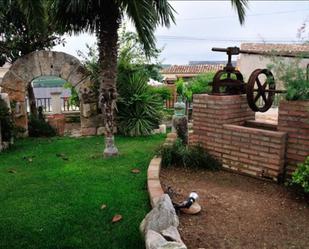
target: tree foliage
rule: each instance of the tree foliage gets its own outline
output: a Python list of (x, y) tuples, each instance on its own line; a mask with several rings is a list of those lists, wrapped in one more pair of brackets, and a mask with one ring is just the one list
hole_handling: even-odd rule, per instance
[[(112, 21), (111, 18), (116, 18), (119, 23), (125, 14), (134, 25), (140, 40), (146, 52), (150, 51), (153, 48), (155, 48), (155, 39), (154, 32), (159, 25), (168, 26), (174, 21), (174, 11), (168, 0), (149, 0), (145, 1), (129, 0), (113, 1), (115, 0), (107, 0), (103, 1), (99, 0), (92, 1), (84, 0), (70, 0), (66, 1), (58, 0), (53, 0), (52, 8), (54, 21), (65, 30), (70, 30), (74, 32), (86, 31), (95, 32), (101, 32), (102, 24)], [(118, 12), (118, 15), (112, 15), (112, 11)]]
[(273, 58), (273, 64), (267, 66), (274, 70), (279, 81), (283, 82), (284, 86), (286, 90), (285, 98), (288, 100), (309, 100), (309, 84), (308, 73), (309, 75), (308, 69), (300, 64), (302, 59), (301, 57), (292, 62), (287, 62), (282, 59)]
[(55, 26), (51, 25), (50, 20), (47, 14), (47, 2), (42, 0), (31, 1), (13, 0), (0, 0), (0, 66), (6, 62), (13, 63), (16, 59), (33, 51), (51, 48), (57, 44), (63, 44), (65, 41), (55, 34)]

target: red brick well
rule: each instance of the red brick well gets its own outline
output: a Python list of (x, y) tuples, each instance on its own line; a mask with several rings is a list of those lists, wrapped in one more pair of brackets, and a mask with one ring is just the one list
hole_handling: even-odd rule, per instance
[(189, 144), (199, 143), (211, 154), (221, 161), (225, 168), (242, 173), (252, 175), (258, 177), (265, 177), (278, 180), (284, 170), (284, 157), (286, 141), (286, 132), (272, 131), (244, 126), (247, 120), (254, 120), (255, 114), (249, 107), (247, 103), (246, 95), (218, 96), (203, 94), (201, 95), (194, 95), (193, 108), (193, 132), (189, 138)]

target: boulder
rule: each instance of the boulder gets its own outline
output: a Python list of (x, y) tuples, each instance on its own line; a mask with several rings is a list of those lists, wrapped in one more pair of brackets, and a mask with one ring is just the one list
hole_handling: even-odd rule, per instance
[(140, 231), (145, 237), (146, 249), (185, 249), (187, 248), (182, 241), (179, 233), (177, 229), (179, 222), (178, 217), (172, 203), (170, 198), (167, 194), (163, 194), (157, 201), (155, 206), (146, 216), (142, 222), (140, 226)]
[(180, 244), (179, 242), (167, 241), (163, 236), (156, 232), (152, 230), (150, 230), (147, 232), (146, 239), (146, 249), (186, 249), (186, 246), (181, 242)]
[(145, 235), (148, 230), (152, 230), (160, 233), (162, 231), (170, 227), (171, 226), (178, 227), (179, 223), (178, 217), (171, 201), (170, 197), (166, 194), (163, 194), (157, 202), (156, 206), (147, 214), (140, 227), (141, 232)]

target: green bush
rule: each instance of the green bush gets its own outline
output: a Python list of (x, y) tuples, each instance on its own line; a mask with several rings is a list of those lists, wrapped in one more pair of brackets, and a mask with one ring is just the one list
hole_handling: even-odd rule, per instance
[(165, 86), (162, 86), (158, 87), (150, 87), (150, 89), (151, 93), (152, 93), (160, 97), (163, 101), (171, 99), (172, 95), (172, 89), (169, 88)]
[(70, 89), (71, 91), (71, 97), (70, 95), (68, 102), (69, 100), (69, 105), (74, 106), (78, 106), (80, 105), (80, 101), (78, 93), (75, 88), (71, 83), (67, 82), (62, 86), (66, 89)]
[(215, 73), (211, 72), (209, 73), (207, 73), (198, 75), (188, 82), (187, 86), (187, 90), (188, 100), (192, 101), (192, 97), (194, 93), (195, 94), (210, 93), (212, 90), (212, 86), (211, 86), (213, 79)]
[(6, 103), (3, 99), (0, 98), (0, 116), (1, 130), (2, 140), (5, 141), (10, 141), (14, 134), (14, 126), (12, 118), (8, 107)]
[(292, 175), (292, 184), (295, 185), (299, 186), (305, 191), (303, 192), (309, 193), (309, 157), (308, 155), (304, 163), (298, 164), (298, 168), (296, 170)]
[(284, 86), (287, 91), (285, 95), (286, 100), (309, 100), (309, 81), (307, 78), (307, 69), (300, 65), (301, 57), (293, 63), (287, 63), (281, 60), (273, 59), (274, 64), (267, 66), (276, 72), (276, 76), (278, 77), (279, 81), (283, 82)]
[(51, 127), (49, 123), (47, 123), (44, 119), (40, 119), (36, 117), (30, 115), (28, 125), (29, 136), (34, 137), (48, 137), (55, 136), (56, 134), (56, 132), (53, 127)]
[(199, 145), (191, 146), (185, 146), (180, 139), (177, 139), (172, 146), (162, 146), (159, 150), (159, 154), (162, 158), (162, 166), (166, 167), (173, 166), (179, 167), (202, 168), (212, 170), (216, 170), (220, 169), (221, 165), (220, 163)]
[(151, 93), (150, 87), (147, 83), (148, 79), (147, 75), (140, 73), (135, 73), (126, 81), (128, 82), (118, 81), (118, 91), (120, 96), (117, 101), (117, 110), (118, 108), (117, 121), (118, 131), (123, 134), (129, 136), (135, 136), (150, 135), (154, 129), (158, 127), (161, 117), (163, 107), (161, 98), (157, 95)]
[(178, 96), (185, 97), (185, 93), (186, 89), (184, 80), (182, 79), (184, 78), (180, 78), (175, 82), (176, 86), (176, 91), (178, 95)]
[(212, 84), (213, 78), (215, 74), (214, 72), (208, 72), (210, 73), (200, 74), (195, 77), (188, 82), (183, 82), (185, 81), (181, 78), (176, 81), (176, 84), (177, 94), (182, 97), (189, 101), (192, 101), (193, 95), (194, 94), (210, 93), (212, 90)]

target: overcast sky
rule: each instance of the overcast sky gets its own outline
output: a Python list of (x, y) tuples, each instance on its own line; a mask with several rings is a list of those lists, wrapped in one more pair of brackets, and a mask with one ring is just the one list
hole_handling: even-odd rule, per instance
[[(309, 1), (249, 1), (249, 7), (244, 25), (240, 26), (235, 10), (231, 8), (231, 1), (181, 1), (170, 1), (176, 12), (176, 24), (169, 28), (160, 28), (156, 31), (157, 45), (160, 48), (164, 47), (161, 57), (164, 64), (186, 64), (190, 61), (203, 60), (225, 60), (226, 56), (221, 53), (210, 52), (212, 47), (219, 47), (238, 46), (243, 42), (252, 42), (291, 43), (299, 41), (297, 37), (297, 31), (301, 26), (304, 21), (309, 20)], [(94, 35), (85, 34), (66, 38), (66, 47), (59, 46), (55, 47), (54, 51), (62, 51), (77, 56), (76, 50), (80, 50), (85, 51), (85, 43), (92, 44), (96, 41)]]

